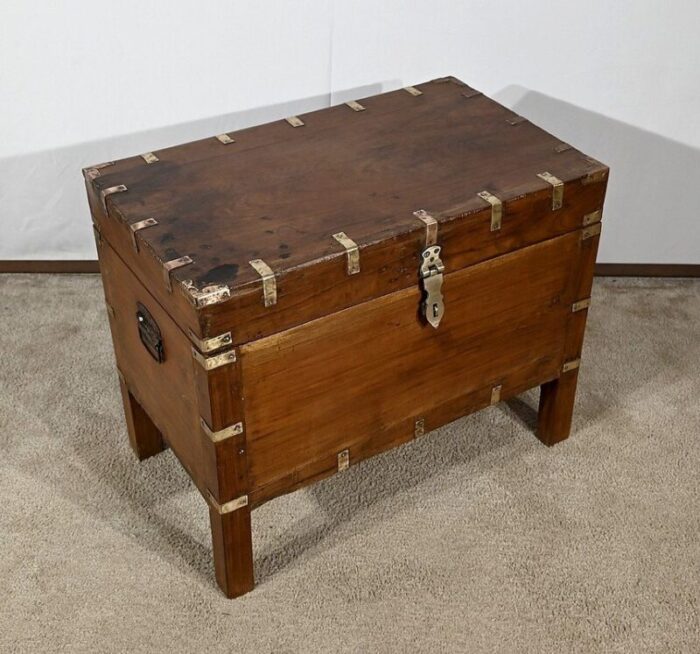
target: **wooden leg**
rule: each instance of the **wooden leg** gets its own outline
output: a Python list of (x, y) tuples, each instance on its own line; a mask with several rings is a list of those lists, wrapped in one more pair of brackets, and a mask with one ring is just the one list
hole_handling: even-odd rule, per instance
[(163, 451), (164, 445), (161, 433), (153, 423), (148, 415), (131, 393), (122, 376), (120, 374), (120, 384), (130, 444), (139, 460), (143, 460)]
[(538, 417), (538, 425), (537, 436), (544, 444), (551, 446), (566, 439), (570, 434), (577, 383), (578, 370), (573, 370), (562, 374), (559, 378), (543, 384), (541, 388)]
[(235, 598), (252, 590), (254, 585), (250, 507), (243, 507), (221, 515), (216, 508), (209, 506), (216, 580), (227, 598)]

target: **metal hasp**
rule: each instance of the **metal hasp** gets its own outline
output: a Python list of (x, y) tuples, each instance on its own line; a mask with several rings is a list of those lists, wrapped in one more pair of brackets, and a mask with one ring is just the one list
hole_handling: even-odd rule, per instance
[(258, 273), (262, 278), (264, 302), (264, 307), (269, 307), (275, 305), (277, 301), (277, 287), (274, 272), (267, 263), (260, 259), (256, 259), (248, 262)]
[(564, 182), (547, 171), (542, 173), (538, 173), (537, 176), (552, 186), (552, 210), (560, 210), (563, 204), (564, 188)]
[(333, 234), (333, 238), (345, 248), (347, 255), (347, 274), (350, 275), (356, 274), (360, 272), (359, 248), (356, 242), (351, 239), (343, 232), (338, 232), (340, 233)]
[(437, 328), (444, 314), (444, 305), (441, 290), (443, 279), (443, 274), (445, 269), (440, 257), (441, 246), (432, 246), (425, 249), (421, 255), (420, 276), (422, 280), (424, 295), (422, 307), (423, 314), (428, 322), (435, 328)]

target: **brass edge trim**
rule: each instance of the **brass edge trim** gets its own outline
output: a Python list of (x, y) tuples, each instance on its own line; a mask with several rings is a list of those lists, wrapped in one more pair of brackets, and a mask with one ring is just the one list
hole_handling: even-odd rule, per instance
[(297, 116), (292, 116), (285, 118), (285, 121), (293, 127), (300, 127), (305, 125), (305, 123)]
[(163, 263), (163, 275), (166, 286), (169, 292), (172, 292), (172, 284), (170, 274), (175, 269), (194, 263), (194, 261), (187, 255)]
[(503, 209), (503, 204), (501, 200), (489, 192), (485, 190), (478, 193), (477, 195), (491, 205), (491, 232), (501, 230)]
[(209, 285), (204, 287), (200, 290), (196, 288), (192, 280), (184, 280), (183, 286), (190, 301), (196, 308), (201, 308), (215, 304), (226, 300), (231, 297), (231, 293), (230, 288), (226, 285)]
[(337, 462), (338, 472), (340, 472), (348, 469), (350, 465), (350, 460), (349, 449), (345, 449), (337, 454)]
[(211, 492), (207, 491), (207, 499), (213, 508), (220, 514), (226, 514), (247, 506), (249, 503), (248, 495), (243, 495), (223, 504), (219, 504), (212, 495)]
[(219, 142), (225, 145), (227, 145), (235, 142), (235, 139), (231, 138), (228, 133), (222, 133), (224, 134), (220, 134), (215, 137)]
[(93, 223), (92, 227), (97, 248), (101, 247), (102, 243), (102, 236), (98, 226), (94, 223)]
[(513, 116), (506, 119), (506, 122), (512, 126), (514, 126), (518, 125), (527, 121), (526, 117), (521, 116), (517, 115)]
[(219, 354), (207, 357), (200, 353), (196, 348), (192, 347), (191, 349), (193, 358), (206, 370), (209, 371), (236, 362), (236, 355), (235, 350), (226, 351)]
[(117, 193), (125, 192), (129, 189), (124, 185), (122, 184), (107, 188), (100, 191), (100, 196), (102, 207), (106, 215), (107, 211), (106, 200), (107, 196)]
[(200, 339), (190, 330), (188, 330), (188, 334), (191, 341), (192, 341), (201, 353), (210, 353), (232, 344), (232, 333), (229, 331), (217, 336), (206, 339)]
[(557, 210), (561, 208), (563, 204), (564, 188), (564, 182), (550, 173), (548, 172), (537, 173), (538, 177), (548, 183), (552, 186), (552, 210)]
[(353, 111), (358, 112), (365, 111), (366, 108), (361, 104), (354, 100), (352, 100), (347, 102), (344, 104), (353, 110)]
[(598, 210), (591, 213), (584, 215), (582, 222), (582, 226), (587, 226), (597, 222), (600, 222), (602, 218), (602, 210)]
[(585, 240), (592, 237), (599, 235), (601, 232), (602, 227), (600, 222), (589, 226), (583, 229), (581, 233), (581, 240)]
[(134, 249), (138, 252), (139, 250), (138, 242), (136, 238), (136, 232), (149, 227), (153, 226), (158, 225), (158, 221), (153, 218), (150, 218), (134, 223), (129, 226), (131, 231), (131, 238)]
[(333, 234), (333, 238), (345, 248), (347, 256), (347, 274), (350, 275), (356, 274), (360, 272), (360, 262), (359, 249), (358, 245), (343, 232), (338, 232), (340, 233)]
[(403, 90), (407, 92), (411, 95), (415, 97), (419, 96), (423, 94), (424, 93), (415, 87), (411, 86), (406, 86), (408, 87), (403, 87), (402, 91)]
[(202, 429), (212, 442), (220, 442), (234, 436), (242, 434), (244, 430), (242, 422), (238, 422), (230, 426), (218, 431), (212, 431), (211, 429), (204, 419), (200, 417), (200, 425)]
[(115, 161), (110, 161), (88, 167), (83, 170), (84, 174), (88, 179), (93, 180), (101, 175), (101, 169), (111, 166), (115, 165)]
[(423, 222), (426, 226), (425, 247), (431, 246), (437, 244), (438, 226), (438, 222), (433, 216), (423, 209), (420, 209), (412, 213), (415, 217)]
[(562, 367), (562, 374), (576, 369), (580, 366), (581, 360), (580, 358), (571, 360), (564, 363)]
[(140, 155), (140, 156), (147, 164), (151, 164), (155, 163), (159, 161), (159, 158), (152, 152), (148, 152), (146, 153)]
[(414, 437), (421, 437), (425, 435), (425, 418), (420, 418), (415, 420), (414, 427)]
[(580, 311), (589, 308), (591, 303), (591, 297), (572, 303), (572, 313)]
[(269, 307), (276, 304), (277, 300), (277, 289), (275, 275), (273, 271), (266, 262), (260, 259), (250, 260), (249, 263), (258, 273), (262, 279), (264, 306)]
[(497, 385), (492, 388), (490, 402), (492, 406), (500, 402), (501, 395), (502, 385)]

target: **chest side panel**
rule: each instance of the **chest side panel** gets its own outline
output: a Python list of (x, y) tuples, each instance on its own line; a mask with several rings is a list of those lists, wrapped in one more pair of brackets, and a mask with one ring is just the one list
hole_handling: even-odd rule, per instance
[(337, 453), (349, 448), (351, 462), (413, 437), (416, 421), (430, 415), (431, 429), (488, 403), (493, 386), (501, 385), (503, 397), (557, 377), (564, 357), (564, 340), (576, 283), (574, 267), (581, 251), (581, 234), (579, 230), (447, 275), (443, 285), (446, 313), (437, 331), (424, 324), (419, 317), (420, 292), (417, 285), (241, 347), (246, 404), (249, 474), (253, 502), (260, 502), (334, 469)]

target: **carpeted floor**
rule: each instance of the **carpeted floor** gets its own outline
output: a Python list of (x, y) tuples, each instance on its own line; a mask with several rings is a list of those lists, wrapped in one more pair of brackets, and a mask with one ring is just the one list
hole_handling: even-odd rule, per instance
[(467, 418), (305, 490), (271, 502), (252, 513), (257, 589), (240, 600), (228, 601), (219, 593), (213, 578), (208, 518), (205, 504), (170, 451), (139, 465), (128, 448), (100, 283), (97, 276), (0, 276), (0, 652), (635, 652), (699, 652), (700, 641), (700, 281), (597, 280), (589, 320), (573, 434), (568, 441), (548, 450), (531, 433), (535, 392)]

